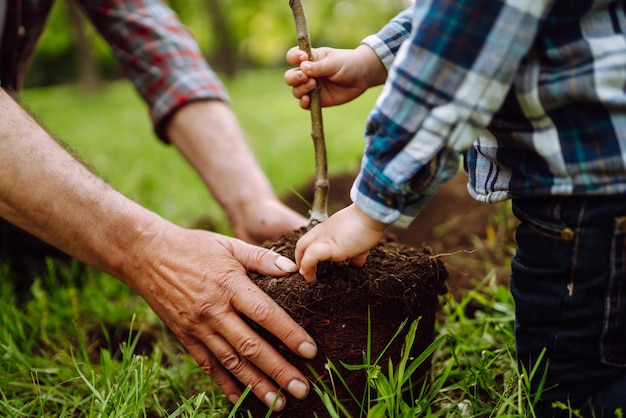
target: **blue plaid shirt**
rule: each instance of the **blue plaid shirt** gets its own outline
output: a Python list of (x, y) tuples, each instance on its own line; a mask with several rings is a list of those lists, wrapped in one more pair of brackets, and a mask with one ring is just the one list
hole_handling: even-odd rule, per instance
[[(157, 135), (167, 141), (163, 131), (165, 121), (177, 109), (188, 102), (200, 99), (211, 99), (228, 101), (228, 96), (221, 82), (207, 64), (192, 36), (163, 0), (74, 0), (82, 9), (109, 45), (118, 62), (148, 106)], [(54, 0), (7, 0), (6, 25), (0, 51), (0, 83), (4, 88), (12, 90), (19, 89), (30, 58), (43, 29)]]
[(456, 173), (461, 154), (465, 156), (465, 167), (469, 176), (468, 190), (475, 199), (486, 202), (550, 195), (593, 195), (626, 194), (626, 30), (625, 1), (615, 0), (417, 0), (415, 6), (397, 16), (377, 34), (362, 41), (374, 49), (389, 71), (386, 85), (369, 117), (365, 132), (366, 146), (360, 173), (352, 189), (352, 199), (365, 213), (380, 221), (406, 227), (443, 182)]

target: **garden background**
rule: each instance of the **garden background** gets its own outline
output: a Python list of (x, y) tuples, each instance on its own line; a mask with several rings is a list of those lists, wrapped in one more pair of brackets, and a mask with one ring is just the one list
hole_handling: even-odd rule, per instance
[[(143, 301), (119, 281), (94, 270), (81, 273), (76, 265), (56, 273), (51, 263), (50, 274), (36, 282), (22, 299), (13, 293), (5, 268), (0, 273), (0, 415), (9, 417), (90, 416), (216, 416), (245, 414), (234, 410), (168, 332)], [(141, 204), (180, 225), (193, 226), (208, 220), (219, 233), (231, 234), (224, 215), (197, 176), (172, 147), (160, 143), (153, 135), (145, 105), (120, 73), (106, 46), (70, 1), (57, 1), (28, 75), (21, 101), (54, 136), (64, 141), (114, 187)], [(285, 51), (295, 45), (295, 31), (288, 1), (208, 0), (172, 0), (168, 2), (194, 34), (209, 63), (218, 71), (230, 94), (233, 107), (264, 170), (280, 196), (293, 197), (312, 178), (314, 168), (309, 115), (299, 107), (283, 80)], [(471, 286), (444, 300), (438, 332), (443, 337), (433, 356), (432, 382), (417, 403), (424, 416), (528, 416), (530, 412), (527, 376), (515, 370), (512, 302), (503, 280), (512, 250), (511, 233), (513, 225), (507, 205), (486, 213), (476, 231), (466, 237), (472, 258), (461, 252), (449, 258)], [(305, 0), (313, 46), (352, 48), (410, 3), (403, 0), (384, 1), (364, 0), (355, 1)], [(331, 177), (357, 172), (363, 145), (363, 125), (380, 89), (373, 89), (352, 103), (323, 111)], [(454, 233), (454, 223), (438, 228), (432, 239), (442, 241)], [(394, 416), (373, 407), (369, 416)], [(456, 212), (467, 212), (467, 206), (456, 204)], [(377, 366), (384, 376), (388, 368)]]

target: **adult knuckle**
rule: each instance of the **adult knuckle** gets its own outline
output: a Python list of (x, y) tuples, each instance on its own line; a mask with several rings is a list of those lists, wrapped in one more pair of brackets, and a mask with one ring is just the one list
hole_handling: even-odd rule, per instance
[(220, 310), (217, 305), (217, 304), (210, 301), (202, 300), (204, 301), (198, 301), (192, 304), (192, 320), (194, 324), (198, 326), (202, 326), (209, 318), (213, 321), (219, 321), (220, 315)]
[(254, 315), (254, 319), (258, 324), (263, 325), (270, 321), (273, 317), (276, 311), (274, 306), (265, 300), (261, 300), (256, 303), (253, 309)]
[(192, 301), (191, 305), (194, 319), (199, 322), (203, 322), (208, 319), (217, 320), (226, 313), (229, 307), (229, 298), (227, 296), (231, 290), (225, 285), (220, 287), (219, 293), (225, 297), (213, 298), (208, 299), (206, 298), (199, 298)]
[(255, 265), (262, 265), (265, 258), (269, 253), (269, 250), (259, 247), (254, 247), (250, 249), (249, 257), (251, 262)]
[(248, 383), (248, 384), (251, 388), (251, 390), (254, 394), (257, 390), (257, 389), (261, 387), (263, 383), (264, 382), (262, 378), (255, 378)]
[(231, 352), (221, 358), (221, 362), (225, 368), (235, 375), (239, 373), (245, 368), (247, 364), (247, 360), (243, 357), (234, 352)]
[(276, 367), (269, 371), (268, 372), (269, 376), (271, 376), (273, 380), (277, 381), (278, 382), (283, 381), (288, 379), (288, 370), (283, 367)]
[(215, 366), (212, 362), (207, 360), (200, 363), (199, 362), (199, 366), (207, 375), (212, 376), (214, 371), (215, 371)]
[(284, 330), (284, 333), (281, 337), (281, 341), (282, 340), (287, 343), (291, 342), (291, 341), (296, 339), (299, 335), (298, 334), (298, 329), (296, 328), (288, 328)]
[(260, 355), (262, 350), (261, 345), (259, 340), (254, 338), (249, 338), (244, 340), (240, 346), (240, 351), (241, 355), (247, 358), (255, 359)]

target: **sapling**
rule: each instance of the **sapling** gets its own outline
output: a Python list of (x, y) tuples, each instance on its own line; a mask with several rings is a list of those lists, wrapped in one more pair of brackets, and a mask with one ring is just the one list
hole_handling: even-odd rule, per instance
[[(315, 175), (314, 192), (312, 206), (310, 212), (308, 229), (324, 221), (328, 218), (328, 193), (329, 185), (327, 165), (327, 157), (324, 134), (320, 96), (320, 88), (318, 84), (314, 90), (309, 93), (310, 99), (310, 109), (312, 130), (311, 134), (314, 146), (315, 166)], [(311, 44), (306, 15), (301, 0), (290, 0), (289, 3), (293, 13), (297, 35), (297, 40), (299, 48), (307, 54), (310, 61), (314, 60), (311, 49)]]
[[(441, 261), (427, 252), (405, 247), (394, 241), (382, 241), (369, 253), (367, 265), (357, 269), (347, 263), (324, 263), (324, 273), (316, 284), (308, 283), (297, 273), (284, 277), (268, 277), (250, 270), (249, 277), (259, 288), (282, 307), (318, 343), (318, 355), (313, 359), (304, 359), (293, 352), (273, 334), (254, 321), (248, 320), (249, 325), (313, 382), (316, 387), (332, 388), (330, 392), (318, 392), (319, 397), (311, 396), (300, 400), (286, 392), (287, 404), (279, 415), (295, 418), (309, 418), (313, 416), (336, 416), (327, 407), (338, 408), (348, 416), (361, 416), (368, 406), (364, 402), (370, 390), (364, 369), (359, 367), (344, 367), (341, 374), (335, 373), (329, 364), (358, 365), (363, 363), (365, 351), (378, 359), (374, 367), (419, 354), (433, 342), (435, 318), (439, 301), (438, 296), (446, 291), (443, 281), (447, 274)], [(316, 170), (313, 199), (308, 225), (308, 229), (328, 219), (329, 182), (321, 110), (320, 85), (309, 93)], [(302, 0), (289, 0), (297, 30), (298, 47), (313, 61), (311, 44)], [(295, 258), (295, 248), (302, 232), (297, 230), (263, 243), (268, 248), (272, 248), (289, 258)], [(419, 334), (409, 351), (403, 351), (402, 338), (393, 338), (400, 324), (420, 318)], [(421, 363), (405, 375), (392, 370), (393, 375), (417, 383), (427, 371), (428, 365)], [(253, 417), (267, 415), (267, 405), (252, 397), (246, 405)]]

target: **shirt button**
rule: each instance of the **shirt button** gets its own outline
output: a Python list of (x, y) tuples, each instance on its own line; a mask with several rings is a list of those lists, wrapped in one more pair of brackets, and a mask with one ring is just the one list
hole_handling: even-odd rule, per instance
[(572, 229), (568, 228), (564, 228), (561, 232), (561, 238), (565, 241), (571, 241), (574, 237), (574, 232)]
[(18, 28), (18, 35), (20, 38), (24, 36), (26, 34), (26, 30), (24, 26), (22, 25), (21, 24)]

